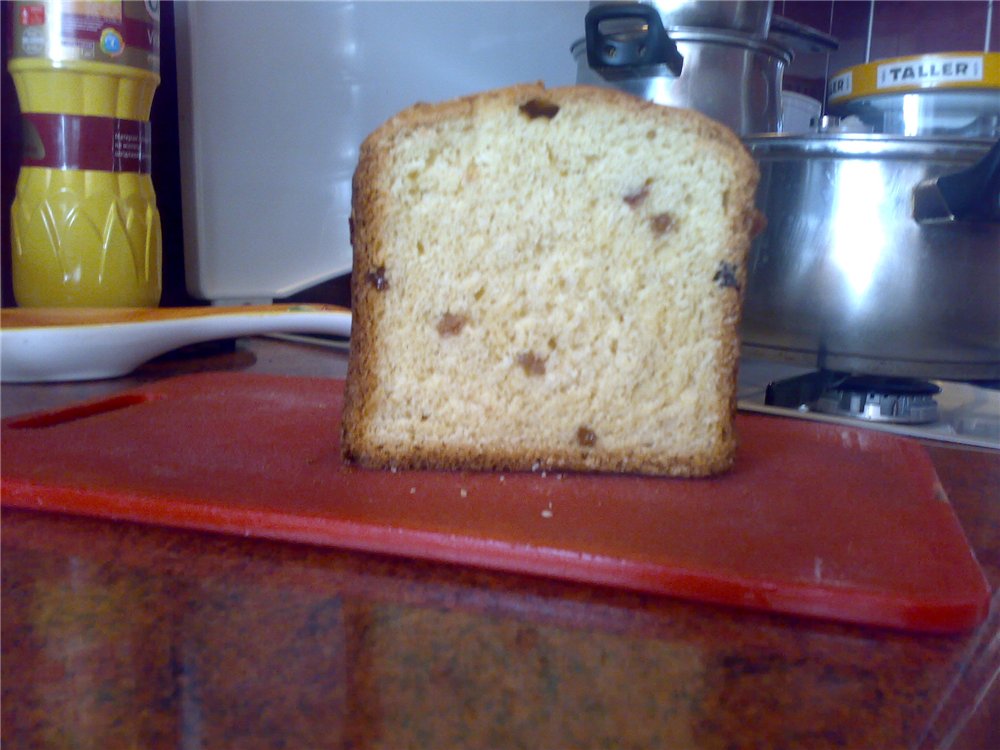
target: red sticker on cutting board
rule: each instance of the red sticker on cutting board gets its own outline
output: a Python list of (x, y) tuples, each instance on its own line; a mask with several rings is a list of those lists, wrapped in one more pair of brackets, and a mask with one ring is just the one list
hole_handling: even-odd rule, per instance
[(151, 131), (149, 122), (106, 117), (43, 113), (23, 113), (22, 118), (22, 166), (58, 169), (72, 169), (149, 174), (151, 170)]

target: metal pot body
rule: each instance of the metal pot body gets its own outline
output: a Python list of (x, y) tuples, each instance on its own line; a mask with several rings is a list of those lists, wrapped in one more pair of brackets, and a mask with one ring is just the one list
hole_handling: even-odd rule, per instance
[(762, 39), (767, 37), (773, 12), (773, 0), (731, 0), (724, 2), (713, 0), (644, 0), (657, 9), (664, 27), (697, 27), (728, 30), (744, 33)]
[(767, 215), (768, 227), (755, 241), (750, 257), (742, 327), (744, 354), (809, 366), (880, 375), (965, 380), (1000, 380), (1000, 224), (981, 221), (921, 224), (912, 219), (914, 188), (925, 180), (960, 171), (979, 161), (988, 151), (992, 141), (905, 138), (877, 135), (764, 136), (745, 141), (762, 169), (757, 206)]
[(616, 88), (659, 104), (695, 109), (727, 125), (739, 135), (779, 132), (781, 124), (781, 94), (783, 74), (792, 57), (789, 50), (739, 34), (698, 29), (671, 29), (669, 33), (684, 59), (681, 76), (659, 75), (638, 75), (607, 80), (588, 65), (585, 39), (578, 40), (571, 49), (577, 64), (577, 83)]

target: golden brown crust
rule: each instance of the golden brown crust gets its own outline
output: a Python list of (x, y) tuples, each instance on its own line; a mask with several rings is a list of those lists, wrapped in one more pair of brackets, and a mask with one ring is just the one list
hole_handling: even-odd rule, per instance
[(350, 220), (350, 232), (353, 251), (353, 267), (351, 283), (352, 311), (351, 349), (345, 389), (342, 442), (346, 458), (369, 452), (363, 428), (368, 421), (375, 384), (373, 376), (379, 351), (375, 331), (369, 322), (377, 319), (378, 290), (370, 283), (368, 274), (378, 268), (377, 259), (372, 252), (373, 236), (378, 227), (376, 181), (374, 174), (378, 171), (379, 151), (375, 142), (366, 141), (352, 183), (352, 210)]
[(352, 461), (365, 468), (394, 469), (398, 468), (417, 469), (492, 471), (567, 471), (646, 474), (683, 477), (700, 477), (718, 474), (729, 469), (734, 461), (733, 451), (724, 448), (713, 455), (693, 455), (686, 457), (674, 457), (669, 462), (651, 457), (636, 458), (635, 454), (607, 453), (586, 456), (568, 451), (554, 452), (550, 450), (533, 453), (529, 451), (512, 452), (496, 451), (489, 452), (465, 451), (458, 448), (415, 448), (403, 459), (373, 445), (370, 450), (351, 457)]
[[(404, 110), (375, 130), (362, 144), (353, 183), (351, 230), (354, 259), (352, 278), (353, 327), (343, 420), (343, 451), (345, 458), (368, 467), (395, 467), (489, 470), (562, 470), (628, 472), (682, 476), (708, 476), (728, 469), (733, 463), (737, 439), (731, 422), (736, 410), (736, 371), (739, 354), (738, 326), (746, 280), (745, 258), (753, 234), (760, 229), (753, 203), (758, 171), (750, 154), (732, 131), (698, 112), (660, 106), (611, 89), (581, 86), (547, 89), (540, 84), (522, 84), (432, 105), (419, 104)], [(371, 440), (367, 426), (382, 397), (376, 375), (379, 357), (386, 356), (377, 328), (386, 291), (393, 288), (392, 270), (386, 270), (380, 240), (386, 207), (379, 177), (387, 168), (388, 144), (399, 134), (430, 127), (483, 110), (519, 106), (534, 99), (561, 104), (569, 100), (611, 104), (621, 109), (664, 119), (673, 127), (688, 129), (711, 145), (734, 173), (739, 194), (728, 196), (729, 239), (725, 247), (725, 261), (732, 265), (729, 282), (721, 286), (725, 344), (718, 353), (716, 367), (722, 393), (732, 394), (723, 408), (730, 417), (722, 422), (715, 450), (668, 457), (617, 452), (566, 449), (550, 446), (543, 450), (481, 450), (455, 445), (416, 445), (404, 456)]]

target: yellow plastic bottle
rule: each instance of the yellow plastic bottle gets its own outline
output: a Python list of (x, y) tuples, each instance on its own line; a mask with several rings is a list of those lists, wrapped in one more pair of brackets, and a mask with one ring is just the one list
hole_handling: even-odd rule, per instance
[(17, 2), (13, 16), (13, 44), (8, 68), (14, 80), (22, 113), (23, 157), (11, 214), (12, 276), (16, 304), (27, 307), (157, 306), (161, 295), (162, 242), (160, 220), (150, 173), (150, 109), (159, 78), (159, 0), (101, 0), (85, 2), (65, 0)]

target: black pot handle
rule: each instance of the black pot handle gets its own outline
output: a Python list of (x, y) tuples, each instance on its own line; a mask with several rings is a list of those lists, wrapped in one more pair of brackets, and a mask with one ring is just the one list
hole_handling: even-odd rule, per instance
[(998, 140), (984, 157), (974, 165), (964, 170), (925, 181), (913, 190), (913, 215), (917, 221), (923, 223), (935, 223), (955, 221), (969, 221), (1000, 222), (1000, 140)]
[[(683, 57), (663, 27), (659, 13), (655, 7), (641, 3), (612, 3), (593, 6), (585, 16), (587, 59), (590, 67), (607, 80), (619, 80), (623, 78), (659, 74), (664, 66), (674, 76), (680, 76), (683, 64)], [(615, 20), (638, 20), (646, 22), (642, 33), (623, 35), (601, 32), (601, 23)]]

